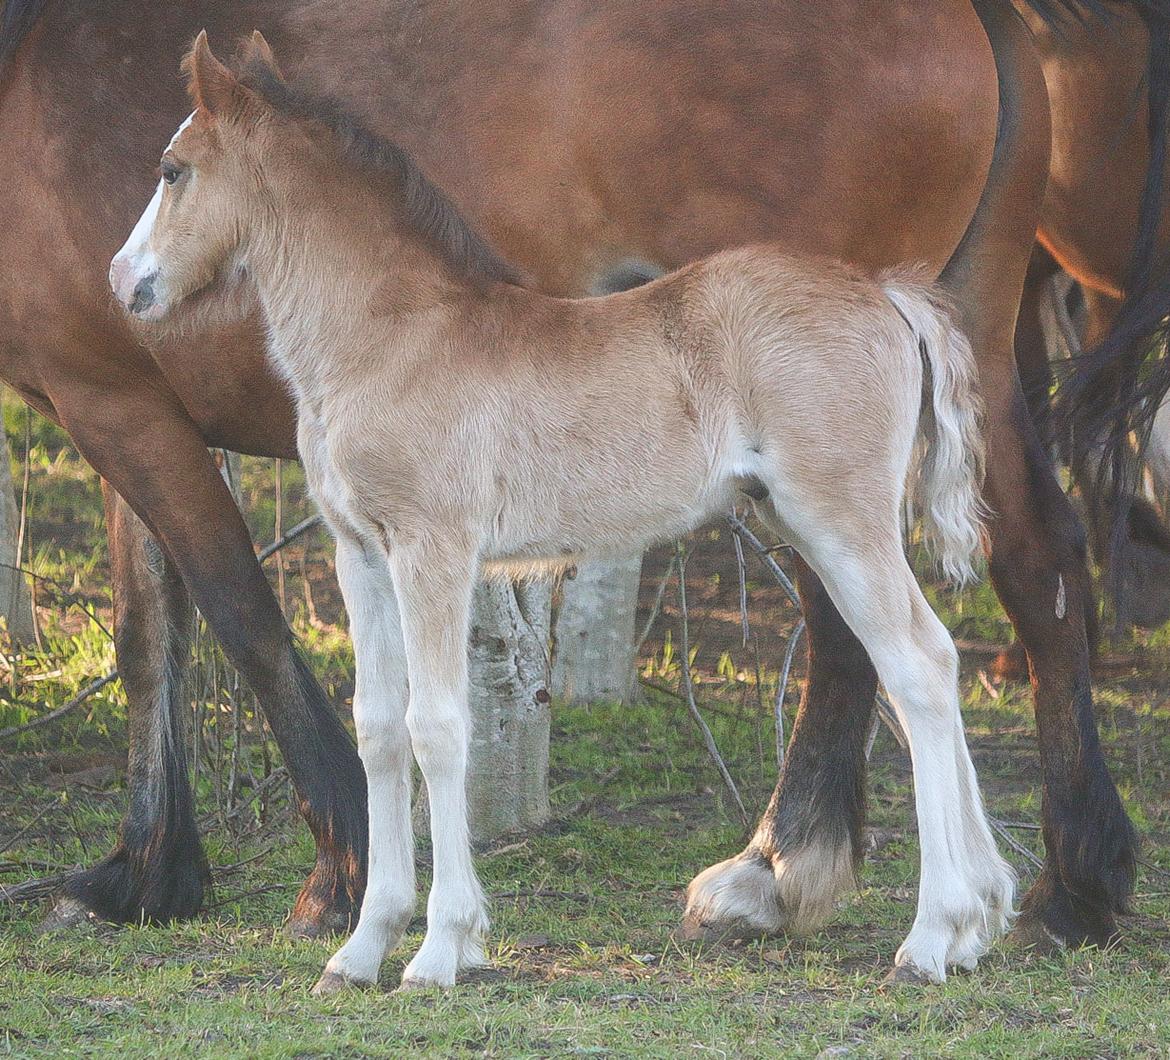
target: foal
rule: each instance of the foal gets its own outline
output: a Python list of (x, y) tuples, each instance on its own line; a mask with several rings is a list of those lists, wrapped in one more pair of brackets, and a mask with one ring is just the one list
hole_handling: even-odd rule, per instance
[[(746, 491), (763, 519), (801, 550), (872, 657), (911, 744), (922, 855), (919, 912), (895, 962), (901, 969), (940, 981), (953, 964), (971, 968), (1010, 918), (1013, 882), (988, 829), (959, 717), (956, 649), (921, 593), (904, 557), (899, 516), (908, 481), (917, 471), (925, 520), (947, 574), (963, 579), (980, 538), (978, 488), (982, 457), (971, 351), (929, 288), (893, 275), (874, 283), (836, 265), (799, 263), (766, 246), (719, 254), (636, 290), (595, 300), (559, 300), (527, 291), (399, 148), (373, 137), (332, 105), (287, 87), (258, 34), (238, 75), (218, 63), (201, 33), (186, 61), (195, 110), (162, 155), (160, 188), (111, 268), (111, 285), (132, 314), (156, 320), (229, 264), (251, 275), (266, 315), (270, 356), (296, 393), (301, 453), (312, 490), (337, 539), (338, 575), (349, 612), (357, 664), (355, 723), (369, 785), (371, 869), (359, 926), (329, 963), (317, 990), (375, 981), (384, 955), (407, 928), (415, 900), (410, 804), (410, 750), (422, 768), (431, 808), (435, 869), (424, 942), (403, 973), (404, 982), (450, 985), (461, 970), (484, 963), (485, 901), (470, 858), (464, 789), (468, 743), (466, 644), (473, 586), (484, 567), (531, 568), (683, 534)], [(711, 898), (727, 905), (785, 888), (762, 864), (742, 859), (719, 873)], [(832, 871), (809, 861), (799, 872)]]

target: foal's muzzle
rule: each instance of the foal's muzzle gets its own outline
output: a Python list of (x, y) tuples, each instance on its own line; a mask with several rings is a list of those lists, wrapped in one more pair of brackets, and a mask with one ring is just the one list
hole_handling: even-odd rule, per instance
[(157, 269), (145, 275), (139, 275), (132, 259), (115, 256), (110, 266), (109, 277), (110, 286), (117, 299), (129, 313), (139, 317), (154, 318), (160, 315), (156, 295)]

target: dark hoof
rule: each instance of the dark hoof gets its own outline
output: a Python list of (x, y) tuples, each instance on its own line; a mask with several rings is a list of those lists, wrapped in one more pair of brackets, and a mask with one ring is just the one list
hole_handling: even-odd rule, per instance
[(900, 988), (908, 985), (915, 986), (934, 985), (934, 979), (911, 964), (905, 963), (896, 966), (887, 974), (883, 981), (883, 988)]
[(81, 902), (71, 896), (65, 896), (59, 899), (37, 928), (38, 935), (70, 931), (82, 926), (96, 924), (97, 916)]
[(1051, 953), (1067, 948), (1075, 949), (1085, 947), (1109, 948), (1118, 942), (1119, 934), (1113, 914), (1097, 905), (1075, 899), (1064, 885), (1054, 885), (1052, 877), (1046, 869), (1037, 879), (1023, 900), (1020, 914), (1011, 936), (1016, 943), (1033, 947), (1039, 953)]
[(350, 978), (335, 972), (325, 971), (312, 989), (312, 995), (316, 997), (328, 997), (344, 992), (371, 988), (376, 984)]
[(284, 926), (284, 932), (288, 937), (296, 939), (314, 939), (349, 933), (356, 924), (356, 918), (351, 917), (349, 911), (323, 910), (315, 916), (300, 915), (295, 910)]
[(1026, 948), (1039, 955), (1052, 956), (1067, 948), (1066, 943), (1048, 929), (1039, 917), (1020, 916), (1007, 939), (1011, 944)]

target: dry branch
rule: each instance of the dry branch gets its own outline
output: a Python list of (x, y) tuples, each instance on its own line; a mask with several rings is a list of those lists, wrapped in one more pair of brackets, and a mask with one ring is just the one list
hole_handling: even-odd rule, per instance
[(695, 699), (690, 664), (688, 617), (685, 577), (685, 556), (681, 542), (676, 542), (676, 551), (681, 619), (682, 657), (681, 662), (686, 701), (688, 709), (699, 728), (707, 750), (718, 770), (725, 786), (735, 802), (745, 829), (750, 828), (750, 820), (735, 783), (718, 749), (713, 736), (699, 710)]
[(95, 693), (117, 678), (118, 672), (114, 670), (88, 684), (75, 696), (60, 707), (41, 717), (24, 724), (10, 727), (0, 730), (0, 739), (4, 739), (37, 729), (57, 721), (80, 705)]

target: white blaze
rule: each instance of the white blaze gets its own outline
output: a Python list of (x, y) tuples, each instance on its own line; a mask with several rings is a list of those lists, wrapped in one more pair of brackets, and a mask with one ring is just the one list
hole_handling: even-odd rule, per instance
[[(156, 270), (158, 264), (155, 255), (147, 249), (147, 244), (162, 201), (164, 183), (160, 180), (150, 201), (125, 242), (110, 264), (110, 285), (116, 287), (117, 274), (129, 266), (128, 275), (132, 278), (131, 289), (138, 280)], [(191, 123), (194, 117), (193, 111), (180, 125), (168, 143), (167, 150), (172, 149), (180, 136)]]

